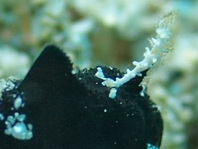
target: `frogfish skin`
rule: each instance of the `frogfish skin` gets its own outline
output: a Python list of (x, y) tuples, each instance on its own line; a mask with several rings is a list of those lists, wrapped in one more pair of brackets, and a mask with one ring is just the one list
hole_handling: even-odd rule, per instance
[[(29, 71), (23, 80), (9, 80), (3, 89), (0, 99), (0, 149), (147, 149), (149, 143), (158, 148), (160, 147), (163, 128), (163, 122), (159, 110), (146, 94), (144, 97), (140, 96), (141, 87), (139, 85), (147, 72), (142, 72), (142, 76), (138, 76), (118, 88), (116, 97), (114, 99), (107, 97), (111, 89), (102, 85), (102, 80), (95, 76), (98, 68), (91, 68), (77, 71), (76, 73), (72, 73), (73, 67), (69, 59), (63, 51), (54, 45), (48, 45), (43, 51), (34, 63)], [(117, 69), (113, 68), (100, 66), (104, 73), (105, 77), (113, 79), (117, 77), (121, 78), (124, 74)]]

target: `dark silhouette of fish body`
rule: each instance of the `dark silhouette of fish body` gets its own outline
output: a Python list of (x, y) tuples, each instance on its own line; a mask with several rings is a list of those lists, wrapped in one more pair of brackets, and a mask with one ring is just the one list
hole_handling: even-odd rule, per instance
[[(5, 89), (2, 94), (2, 98), (0, 106), (0, 111), (5, 117), (18, 112), (26, 115), (25, 123), (29, 123), (33, 126), (32, 131), (33, 135), (31, 139), (23, 140), (18, 139), (10, 135), (5, 135), (5, 119), (0, 122), (0, 148), (3, 149), (147, 149), (148, 143), (158, 147), (160, 146), (163, 126), (161, 117), (156, 105), (149, 100), (148, 96), (140, 96), (141, 87), (139, 85), (146, 73), (146, 70), (142, 76), (138, 76), (120, 87), (114, 100), (108, 97), (110, 90), (111, 89), (101, 84), (103, 80), (95, 76), (98, 68), (85, 69), (73, 74), (72, 71), (72, 65), (68, 57), (60, 49), (53, 45), (48, 45), (35, 62), (23, 81), (14, 81), (15, 86), (12, 90)], [(101, 67), (106, 77), (113, 79), (124, 76), (118, 69), (105, 67)], [(19, 95), (22, 98), (23, 106), (13, 109), (12, 107), (16, 99), (13, 98)]]

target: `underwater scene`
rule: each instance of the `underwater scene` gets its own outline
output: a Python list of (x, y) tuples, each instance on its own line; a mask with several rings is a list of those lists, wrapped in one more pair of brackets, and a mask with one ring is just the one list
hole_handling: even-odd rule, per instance
[(1, 0), (0, 5), (0, 149), (198, 149), (198, 58), (198, 21), (197, 17), (198, 11), (198, 1), (194, 0), (189, 1), (181, 0), (163, 0), (159, 1), (151, 0), (28, 0), (20, 0), (16, 1), (10, 0)]

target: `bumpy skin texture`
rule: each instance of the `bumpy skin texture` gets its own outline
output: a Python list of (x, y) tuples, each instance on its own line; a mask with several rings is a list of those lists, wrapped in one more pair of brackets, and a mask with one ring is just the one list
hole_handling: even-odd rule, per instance
[[(17, 112), (26, 114), (26, 121), (30, 122), (33, 126), (33, 139), (23, 141), (4, 134), (5, 127), (1, 121), (0, 134), (0, 148), (7, 149), (36, 149), (34, 148), (43, 149), (123, 149), (147, 149), (147, 143), (160, 147), (163, 126), (161, 116), (154, 103), (149, 100), (147, 96), (141, 97), (139, 94), (142, 88), (138, 86), (146, 72), (144, 72), (142, 77), (137, 77), (122, 86), (118, 90), (116, 98), (112, 99), (108, 97), (110, 89), (101, 84), (102, 80), (96, 77), (95, 75), (97, 68), (80, 71), (74, 75), (71, 73), (72, 69), (72, 65), (69, 60), (61, 50), (55, 46), (51, 45), (46, 47), (40, 56), (36, 61), (23, 81), (17, 84), (13, 91), (17, 94), (21, 94), (26, 105)], [(106, 77), (114, 78), (123, 76), (119, 70), (105, 67), (101, 67)], [(0, 108), (2, 113), (11, 113), (16, 111), (9, 111), (9, 104), (0, 104), (5, 106)], [(4, 91), (2, 98), (3, 98), (7, 98), (11, 92)], [(4, 103), (7, 99), (3, 99)]]

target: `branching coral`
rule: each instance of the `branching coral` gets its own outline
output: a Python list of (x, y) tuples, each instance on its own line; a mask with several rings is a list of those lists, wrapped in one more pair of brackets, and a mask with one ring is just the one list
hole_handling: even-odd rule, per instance
[(150, 42), (151, 44), (151, 48), (146, 47), (146, 51), (144, 54), (144, 58), (143, 60), (139, 62), (135, 61), (133, 63), (135, 66), (135, 68), (131, 70), (127, 69), (127, 71), (122, 78), (118, 78), (118, 76), (114, 82), (114, 80), (110, 78), (106, 78), (103, 73), (100, 67), (98, 67), (98, 71), (96, 74), (96, 76), (103, 80), (105, 80), (101, 83), (105, 86), (112, 88), (108, 97), (115, 98), (116, 94), (116, 88), (118, 88), (129, 81), (130, 80), (134, 78), (138, 75), (141, 75), (141, 71), (142, 72), (152, 67), (155, 63), (159, 61), (164, 54), (169, 51), (170, 46), (169, 48), (170, 40), (169, 42), (170, 37), (169, 24), (171, 21), (172, 23), (172, 17), (174, 17), (170, 14), (160, 21), (156, 30), (157, 35), (156, 36), (155, 38), (151, 38)]

